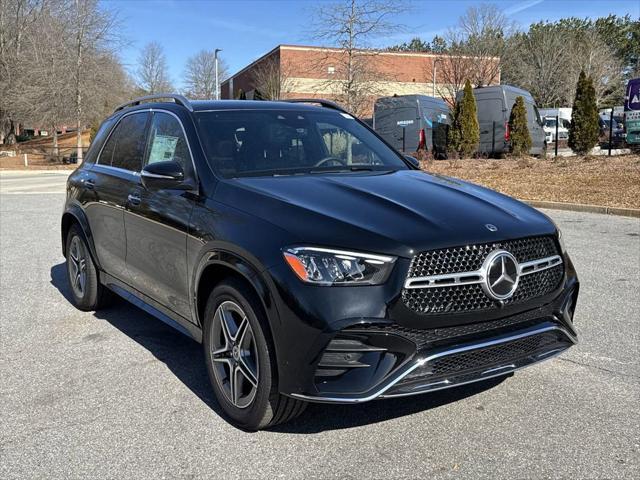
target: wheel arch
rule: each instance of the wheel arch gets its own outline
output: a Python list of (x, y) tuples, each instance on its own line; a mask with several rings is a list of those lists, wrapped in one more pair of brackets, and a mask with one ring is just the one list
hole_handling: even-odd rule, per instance
[(273, 321), (280, 321), (270, 286), (258, 267), (252, 262), (236, 252), (220, 249), (209, 251), (203, 255), (195, 274), (193, 293), (195, 318), (199, 327), (203, 329), (204, 313), (209, 295), (215, 286), (227, 278), (234, 277), (239, 279), (252, 289), (259, 301), (267, 320), (270, 335), (273, 339)]
[(61, 220), (61, 235), (62, 253), (66, 258), (66, 241), (68, 233), (72, 225), (77, 224), (81, 230), (85, 240), (89, 248), (90, 254), (95, 265), (100, 269), (100, 265), (97, 258), (94, 242), (86, 215), (81, 208), (75, 205), (71, 205), (64, 213)]

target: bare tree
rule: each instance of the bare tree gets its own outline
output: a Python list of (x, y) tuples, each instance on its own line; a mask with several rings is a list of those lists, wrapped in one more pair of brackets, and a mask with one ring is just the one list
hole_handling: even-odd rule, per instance
[(572, 104), (578, 77), (581, 70), (593, 79), (598, 104), (611, 104), (619, 97), (623, 79), (623, 68), (620, 58), (616, 56), (611, 46), (606, 44), (593, 27), (573, 28), (565, 23), (554, 24), (541, 22), (530, 26), (529, 31), (516, 34), (509, 41), (509, 47), (504, 64), (503, 79), (506, 83), (517, 85), (530, 91), (539, 105), (547, 107), (567, 106)]
[(50, 130), (53, 135), (53, 153), (56, 157), (58, 126), (76, 124), (78, 157), (82, 159), (82, 131), (87, 124), (103, 116), (127, 95), (128, 80), (120, 62), (113, 53), (119, 44), (116, 17), (95, 0), (0, 0), (0, 141), (9, 133), (5, 141), (13, 141), (14, 125), (27, 122)]
[[(507, 83), (513, 83), (531, 92), (538, 105), (548, 107), (556, 107), (565, 105), (569, 88), (567, 74), (563, 68), (558, 68), (565, 63), (570, 46), (566, 38), (549, 29), (533, 29), (527, 34), (517, 34), (511, 39), (508, 58), (504, 63), (503, 78)], [(576, 82), (572, 82), (574, 87)]]
[(24, 73), (28, 70), (21, 60), (26, 39), (34, 33), (44, 2), (37, 0), (0, 0), (0, 143), (15, 143), (16, 119), (22, 104), (23, 108), (25, 103), (21, 96), (21, 92), (26, 83)]
[(75, 114), (77, 137), (77, 154), (78, 162), (82, 161), (83, 155), (82, 132), (86, 116), (84, 109), (85, 95), (91, 87), (90, 76), (90, 57), (98, 50), (106, 51), (109, 47), (114, 48), (116, 44), (117, 36), (114, 31), (117, 25), (117, 18), (114, 13), (99, 6), (97, 0), (74, 0), (67, 9), (72, 27), (74, 60), (73, 77), (75, 92)]
[(286, 64), (282, 64), (281, 59), (271, 57), (259, 63), (253, 71), (253, 82), (255, 90), (262, 99), (267, 100), (280, 100), (291, 88), (292, 81), (290, 75), (290, 67)]
[(499, 81), (503, 58), (507, 50), (506, 38), (515, 31), (515, 24), (496, 6), (492, 4), (481, 4), (477, 6), (470, 6), (459, 20), (457, 27), (449, 29), (441, 43), (447, 46), (446, 52), (449, 56), (436, 59), (437, 66), (438, 93), (449, 105), (453, 106), (456, 96), (462, 89), (467, 79), (475, 86), (482, 86), (491, 84)]
[(453, 51), (476, 59), (475, 67), (472, 71), (471, 82), (478, 86), (488, 85), (499, 79), (502, 65), (501, 59), (506, 56), (507, 44), (506, 39), (516, 31), (516, 25), (494, 4), (482, 4), (469, 7), (458, 22), (457, 34), (452, 30), (449, 34), (449, 43), (454, 46)]
[(157, 42), (149, 42), (142, 50), (138, 59), (137, 78), (138, 82), (138, 86), (144, 93), (153, 94), (172, 91), (173, 87), (169, 77), (168, 69), (164, 52), (162, 46)]
[[(472, 78), (476, 63), (480, 60), (460, 53), (454, 54), (452, 54), (434, 59), (434, 64), (430, 68), (437, 72), (435, 76), (437, 94), (452, 108), (455, 106), (456, 98), (457, 94), (463, 90), (466, 80)], [(428, 79), (432, 72), (431, 69), (429, 72), (425, 72), (425, 75)]]
[[(187, 60), (184, 76), (185, 94), (191, 98), (205, 100), (216, 98), (215, 68), (215, 50), (202, 50)], [(218, 56), (218, 74), (220, 83), (228, 77), (228, 68), (225, 62)]]
[(402, 4), (396, 1), (386, 0), (347, 0), (337, 3), (320, 3), (315, 12), (315, 24), (313, 28), (315, 38), (338, 48), (340, 52), (328, 51), (322, 60), (313, 68), (327, 72), (332, 66), (332, 72), (325, 83), (325, 88), (332, 88), (334, 98), (357, 116), (370, 111), (372, 99), (379, 91), (379, 81), (385, 77), (375, 65), (374, 58), (379, 52), (370, 48), (372, 39), (398, 30), (400, 26), (392, 22), (392, 18), (402, 10)]
[(575, 97), (575, 89), (580, 70), (584, 70), (585, 74), (593, 80), (596, 96), (596, 102), (601, 105), (612, 105), (618, 95), (617, 89), (623, 85), (623, 69), (621, 61), (616, 55), (612, 47), (606, 44), (602, 38), (594, 32), (580, 35), (573, 42), (572, 54), (567, 60), (571, 68), (572, 80), (569, 84), (571, 88), (568, 94), (570, 99)]

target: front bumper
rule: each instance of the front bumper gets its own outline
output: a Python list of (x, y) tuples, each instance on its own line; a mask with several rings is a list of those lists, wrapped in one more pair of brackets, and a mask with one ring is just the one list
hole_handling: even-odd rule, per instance
[[(503, 375), (556, 356), (576, 343), (576, 333), (573, 327), (573, 314), (580, 286), (570, 259), (565, 257), (565, 276), (556, 291), (523, 304), (509, 305), (490, 311), (430, 316), (420, 315), (406, 308), (398, 296), (406, 276), (407, 265), (401, 266), (387, 284), (379, 287), (318, 289), (296, 288), (301, 282), (291, 282), (275, 291), (295, 293), (287, 296), (276, 295), (274, 299), (280, 315), (280, 321), (272, 326), (277, 354), (280, 392), (292, 397), (315, 402), (338, 403), (359, 403), (379, 398), (410, 395), (442, 389)], [(287, 281), (289, 272), (271, 270), (276, 286)]]
[(414, 395), (484, 380), (507, 374), (558, 355), (577, 342), (576, 337), (566, 329), (553, 322), (544, 322), (538, 325), (481, 341), (473, 341), (448, 347), (420, 352), (380, 383), (366, 392), (352, 395), (311, 395), (295, 394), (291, 396), (309, 401), (329, 403), (357, 403), (366, 402), (374, 399)]

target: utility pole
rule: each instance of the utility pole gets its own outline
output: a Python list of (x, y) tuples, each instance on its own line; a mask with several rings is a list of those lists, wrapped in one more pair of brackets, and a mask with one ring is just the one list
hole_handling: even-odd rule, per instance
[(219, 80), (218, 56), (218, 52), (223, 51), (220, 49), (215, 49), (214, 53), (215, 69), (215, 99), (218, 100), (220, 99)]

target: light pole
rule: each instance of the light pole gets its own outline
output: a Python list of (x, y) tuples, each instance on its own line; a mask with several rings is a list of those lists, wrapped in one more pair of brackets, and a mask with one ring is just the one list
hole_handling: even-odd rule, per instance
[(432, 96), (435, 97), (436, 95), (436, 74), (437, 68), (436, 66), (439, 59), (434, 57), (432, 67)]
[(214, 53), (215, 73), (215, 99), (218, 100), (220, 99), (219, 84), (219, 80), (218, 59), (218, 52), (222, 51), (222, 49), (215, 49)]

